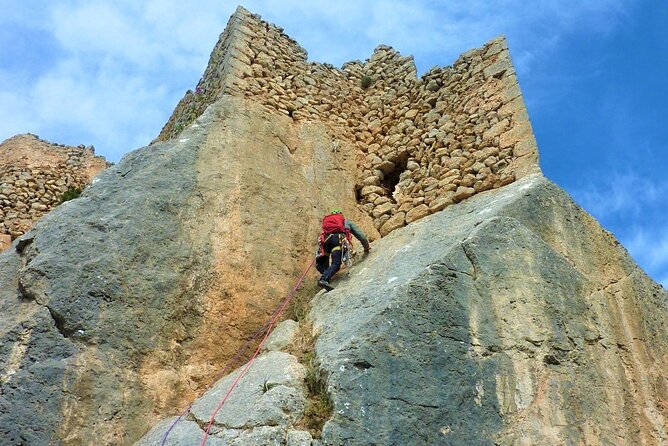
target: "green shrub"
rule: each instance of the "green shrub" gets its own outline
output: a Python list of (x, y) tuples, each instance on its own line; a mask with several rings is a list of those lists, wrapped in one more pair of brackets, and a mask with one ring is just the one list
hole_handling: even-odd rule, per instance
[(305, 383), (308, 391), (307, 401), (302, 422), (305, 428), (316, 438), (320, 437), (324, 423), (331, 418), (334, 408), (333, 402), (327, 390), (327, 384), (328, 374), (318, 366), (314, 357), (313, 352), (305, 355), (302, 361), (306, 367)]
[(60, 204), (78, 197), (81, 195), (82, 191), (79, 187), (71, 186), (70, 186), (63, 195), (60, 200)]
[(367, 89), (373, 84), (373, 80), (370, 76), (366, 75), (361, 78), (361, 86), (363, 89)]

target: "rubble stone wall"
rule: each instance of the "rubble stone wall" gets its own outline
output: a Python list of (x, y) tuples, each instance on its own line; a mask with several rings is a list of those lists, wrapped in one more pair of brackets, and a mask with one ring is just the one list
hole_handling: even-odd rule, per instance
[(33, 135), (27, 134), (13, 137), (0, 144), (0, 251), (7, 248), (11, 241), (28, 231), (37, 220), (60, 203), (65, 193), (71, 188), (82, 189), (91, 182), (94, 176), (109, 165), (103, 158), (95, 156), (93, 148), (81, 145), (77, 147), (52, 144)]
[[(352, 143), (357, 150), (358, 166), (356, 191), (360, 208), (373, 217), (375, 225), (382, 235), (483, 191), (504, 186), (525, 175), (539, 171), (537, 148), (505, 39), (500, 36), (480, 48), (463, 53), (451, 66), (433, 68), (419, 78), (412, 57), (405, 57), (390, 47), (381, 44), (367, 61), (348, 62), (339, 69), (329, 64), (307, 62), (307, 52), (278, 27), (239, 7), (232, 17), (213, 52), (208, 66), (195, 91), (188, 91), (157, 139), (165, 140), (176, 136), (222, 94), (243, 95), (295, 120), (318, 120), (329, 124), (338, 138)], [(335, 138), (332, 142), (332, 150), (337, 150), (342, 144)]]

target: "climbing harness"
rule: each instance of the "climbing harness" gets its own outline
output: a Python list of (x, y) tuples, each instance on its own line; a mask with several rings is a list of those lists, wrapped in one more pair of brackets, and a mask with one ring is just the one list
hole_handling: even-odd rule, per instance
[(342, 265), (349, 269), (352, 265), (352, 258), (351, 254), (352, 250), (350, 241), (346, 238), (344, 238), (341, 244), (342, 254)]
[[(301, 286), (308, 273), (315, 263), (315, 258), (310, 263), (287, 296), (274, 311), (269, 319), (237, 353), (226, 365), (222, 372), (220, 372), (210, 385), (205, 389), (204, 393), (210, 389), (234, 365), (255, 339), (263, 335), (262, 339), (241, 373), (237, 377), (224, 397), (212, 413), (208, 424), (203, 436), (200, 446), (204, 446), (217, 413), (222, 407), (242, 377), (246, 375), (276, 323), (285, 310), (292, 299)], [(160, 446), (165, 446), (168, 436), (177, 423), (192, 407), (194, 400), (174, 421), (164, 435)]]
[(352, 265), (352, 242), (346, 234), (337, 233), (326, 235), (321, 233), (317, 241), (316, 258), (319, 258), (328, 255), (325, 251), (325, 243), (333, 236), (339, 236), (339, 241), (340, 245), (332, 249), (332, 252), (339, 250), (342, 250), (342, 265), (346, 268), (350, 268)]

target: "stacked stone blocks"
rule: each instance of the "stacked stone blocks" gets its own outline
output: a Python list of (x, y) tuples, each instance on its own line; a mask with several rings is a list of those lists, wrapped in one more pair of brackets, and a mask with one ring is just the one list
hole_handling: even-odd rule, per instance
[[(338, 69), (328, 64), (307, 62), (307, 52), (278, 27), (239, 7), (232, 17), (214, 50), (209, 64), (195, 92), (187, 92), (157, 140), (173, 138), (186, 126), (191, 124), (207, 106), (224, 94), (240, 95), (263, 104), (271, 111), (291, 116), (295, 121), (318, 121), (327, 123), (340, 141), (332, 141), (334, 150), (346, 141), (357, 149), (358, 169), (356, 191), (360, 208), (372, 217), (375, 225), (382, 235), (483, 191), (504, 186), (525, 175), (539, 171), (537, 148), (505, 39), (500, 37), (459, 57), (451, 67), (434, 67), (418, 79), (412, 57), (404, 57), (389, 46), (378, 46), (369, 60), (348, 62)], [(364, 89), (362, 79), (368, 76), (372, 84)]]
[[(11, 241), (28, 231), (36, 221), (60, 203), (66, 191), (71, 188), (83, 189), (99, 171), (107, 167), (108, 163), (103, 158), (94, 156), (94, 148), (81, 145), (76, 147), (52, 144), (33, 135), (27, 134), (14, 137), (4, 142), (0, 147), (3, 158), (0, 162), (0, 251), (7, 248)], [(30, 157), (36, 159), (26, 160), (27, 156), (15, 156), (17, 151), (22, 150), (26, 145), (31, 152)]]

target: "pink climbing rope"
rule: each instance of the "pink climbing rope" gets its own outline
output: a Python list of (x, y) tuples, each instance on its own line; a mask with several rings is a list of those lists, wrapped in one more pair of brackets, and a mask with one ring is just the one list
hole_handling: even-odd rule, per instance
[[(227, 363), (223, 369), (215, 376), (211, 383), (200, 393), (203, 394), (212, 388), (215, 383), (227, 373), (238, 362), (240, 358), (247, 350), (250, 345), (261, 335), (266, 334), (266, 329), (276, 313), (281, 309), (282, 305), (281, 303), (274, 311), (268, 321), (258, 330), (256, 332)], [(161, 443), (161, 446), (165, 446), (168, 436), (176, 425), (188, 412), (192, 407), (195, 401), (193, 401), (184, 409), (172, 423), (163, 436)]]
[[(213, 413), (204, 435), (201, 445), (205, 444), (207, 438), (215, 416), (227, 399), (238, 382), (240, 378), (244, 376), (271, 332), (271, 330), (278, 319), (285, 310), (304, 280), (306, 276), (316, 261), (313, 260), (298, 280), (296, 284), (283, 302), (275, 309), (270, 318), (244, 345), (228, 362), (221, 372), (218, 373), (211, 383), (201, 394), (205, 393), (236, 364), (242, 355), (246, 352), (248, 348), (259, 336), (264, 334), (263, 338), (243, 372), (239, 376), (223, 400), (217, 407)], [(188, 412), (193, 407), (194, 400), (184, 409), (172, 423), (163, 436), (160, 446), (165, 446), (168, 436), (176, 425)]]
[(314, 258), (299, 279), (280, 307), (280, 310), (275, 314), (271, 320), (268, 328), (261, 342), (260, 342), (253, 355), (246, 365), (241, 373), (237, 377), (230, 387), (227, 393), (212, 413), (208, 424), (203, 436), (200, 446), (204, 446), (208, 437), (211, 428), (215, 419), (215, 416), (222, 407), (242, 377), (245, 376), (248, 371), (257, 357), (266, 340), (271, 332), (271, 330), (303, 282), (306, 276), (315, 262)]

